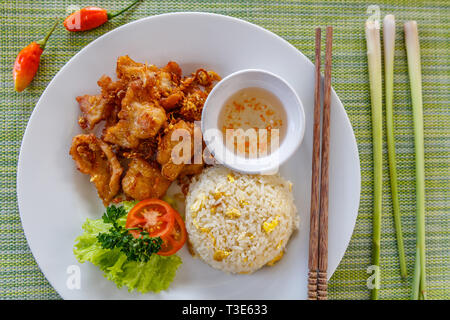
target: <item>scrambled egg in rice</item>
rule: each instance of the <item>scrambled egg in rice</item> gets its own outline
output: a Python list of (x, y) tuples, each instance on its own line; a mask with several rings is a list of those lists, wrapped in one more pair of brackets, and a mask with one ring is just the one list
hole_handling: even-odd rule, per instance
[(249, 274), (266, 265), (273, 265), (282, 258), (288, 242), (294, 230), (298, 228), (299, 220), (293, 198), (291, 183), (276, 175), (249, 175), (237, 173), (221, 166), (217, 166), (206, 169), (194, 180), (190, 187), (186, 203), (186, 226), (193, 253), (214, 268), (227, 272)]

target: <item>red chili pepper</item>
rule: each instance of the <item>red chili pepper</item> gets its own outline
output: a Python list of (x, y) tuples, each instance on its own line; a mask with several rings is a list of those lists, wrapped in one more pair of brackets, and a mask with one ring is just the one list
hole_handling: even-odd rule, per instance
[(65, 28), (69, 31), (74, 32), (85, 31), (90, 30), (96, 28), (105, 23), (109, 20), (121, 14), (129, 9), (141, 0), (136, 0), (127, 7), (120, 11), (116, 13), (108, 13), (106, 9), (101, 8), (93, 6), (89, 6), (75, 12), (70, 15), (65, 19), (63, 23)]
[(59, 21), (56, 21), (52, 28), (44, 38), (38, 41), (31, 43), (20, 51), (16, 58), (13, 69), (13, 78), (16, 91), (20, 92), (24, 90), (30, 83), (33, 79), (38, 69), (40, 61), (40, 57), (44, 50), (46, 45), (47, 41), (57, 25)]

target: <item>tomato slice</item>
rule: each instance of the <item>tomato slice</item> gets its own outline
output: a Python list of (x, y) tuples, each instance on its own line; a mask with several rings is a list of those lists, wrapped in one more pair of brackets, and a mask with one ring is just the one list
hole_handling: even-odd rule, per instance
[(179, 215), (169, 204), (164, 201), (157, 199), (147, 199), (141, 201), (132, 208), (128, 215), (125, 227), (128, 229), (133, 228), (140, 228), (135, 230), (128, 230), (135, 238), (141, 237), (141, 231), (144, 230), (149, 233), (149, 237), (162, 237), (171, 233), (174, 227), (175, 221), (175, 216)]
[(160, 250), (157, 254), (163, 256), (169, 256), (174, 254), (182, 248), (187, 238), (187, 234), (184, 222), (178, 212), (175, 212), (175, 223), (173, 228), (171, 232), (162, 236), (163, 243)]

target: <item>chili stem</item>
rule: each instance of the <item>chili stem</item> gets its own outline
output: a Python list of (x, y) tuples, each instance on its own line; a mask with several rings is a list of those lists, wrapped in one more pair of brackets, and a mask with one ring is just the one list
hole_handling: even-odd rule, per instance
[(401, 217), (399, 205), (396, 164), (393, 113), (393, 79), (394, 65), (395, 43), (395, 17), (392, 15), (386, 15), (383, 22), (384, 63), (385, 71), (386, 118), (387, 140), (390, 175), (391, 192), (393, 207), (394, 221), (396, 232), (397, 243), (399, 255), (400, 271), (402, 277), (406, 279), (407, 273), (401, 222)]
[[(365, 27), (367, 46), (368, 63), (370, 86), (372, 121), (373, 149), (374, 173), (374, 200), (373, 223), (373, 247), (372, 264), (379, 268), (380, 264), (381, 221), (382, 201), (382, 83), (381, 60), (380, 29), (379, 21), (371, 21), (367, 20)], [(378, 300), (378, 285), (372, 289), (372, 300)], [(377, 274), (379, 278), (381, 272)]]
[(44, 50), (47, 42), (49, 38), (55, 29), (59, 21), (59, 19), (57, 19), (54, 24), (53, 26), (44, 38), (37, 41), (36, 42), (40, 47), (43, 51)]
[[(405, 38), (411, 91), (411, 95), (414, 127), (415, 151), (416, 181), (416, 244), (419, 254), (415, 257), (421, 262), (418, 264), (416, 263), (416, 269), (414, 275), (420, 274), (420, 280), (414, 279), (415, 281), (419, 281), (419, 297), (422, 295), (426, 300), (426, 275), (425, 236), (425, 184), (424, 161), (424, 140), (423, 117), (422, 85), (421, 74), (421, 64), (420, 49), (417, 25), (416, 21), (409, 21), (404, 24)], [(420, 272), (416, 270), (420, 267)]]
[(140, 1), (142, 0), (137, 0), (135, 1), (125, 8), (118, 12), (114, 13), (107, 13), (108, 19), (109, 20), (121, 14), (129, 9), (135, 5)]

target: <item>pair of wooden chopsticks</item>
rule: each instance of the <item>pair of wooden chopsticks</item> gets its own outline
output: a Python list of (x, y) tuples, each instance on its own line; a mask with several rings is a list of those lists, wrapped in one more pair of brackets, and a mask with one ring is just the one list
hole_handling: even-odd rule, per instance
[[(320, 138), (321, 134), (320, 125), (321, 121), (320, 116), (321, 112), (320, 93), (321, 73), (320, 75), (321, 59), (321, 29), (316, 27), (315, 40), (315, 95), (313, 136), (313, 146), (312, 169), (310, 222), (309, 256), (308, 293), (308, 299), (313, 300), (327, 300), (327, 277), (328, 255), (328, 198), (329, 180), (328, 176), (329, 160), (330, 128), (330, 104), (331, 82), (332, 42), (332, 26), (326, 27), (326, 43), (325, 66), (324, 89), (322, 129), (322, 150), (320, 150)], [(319, 186), (320, 188), (320, 199), (319, 196)]]

